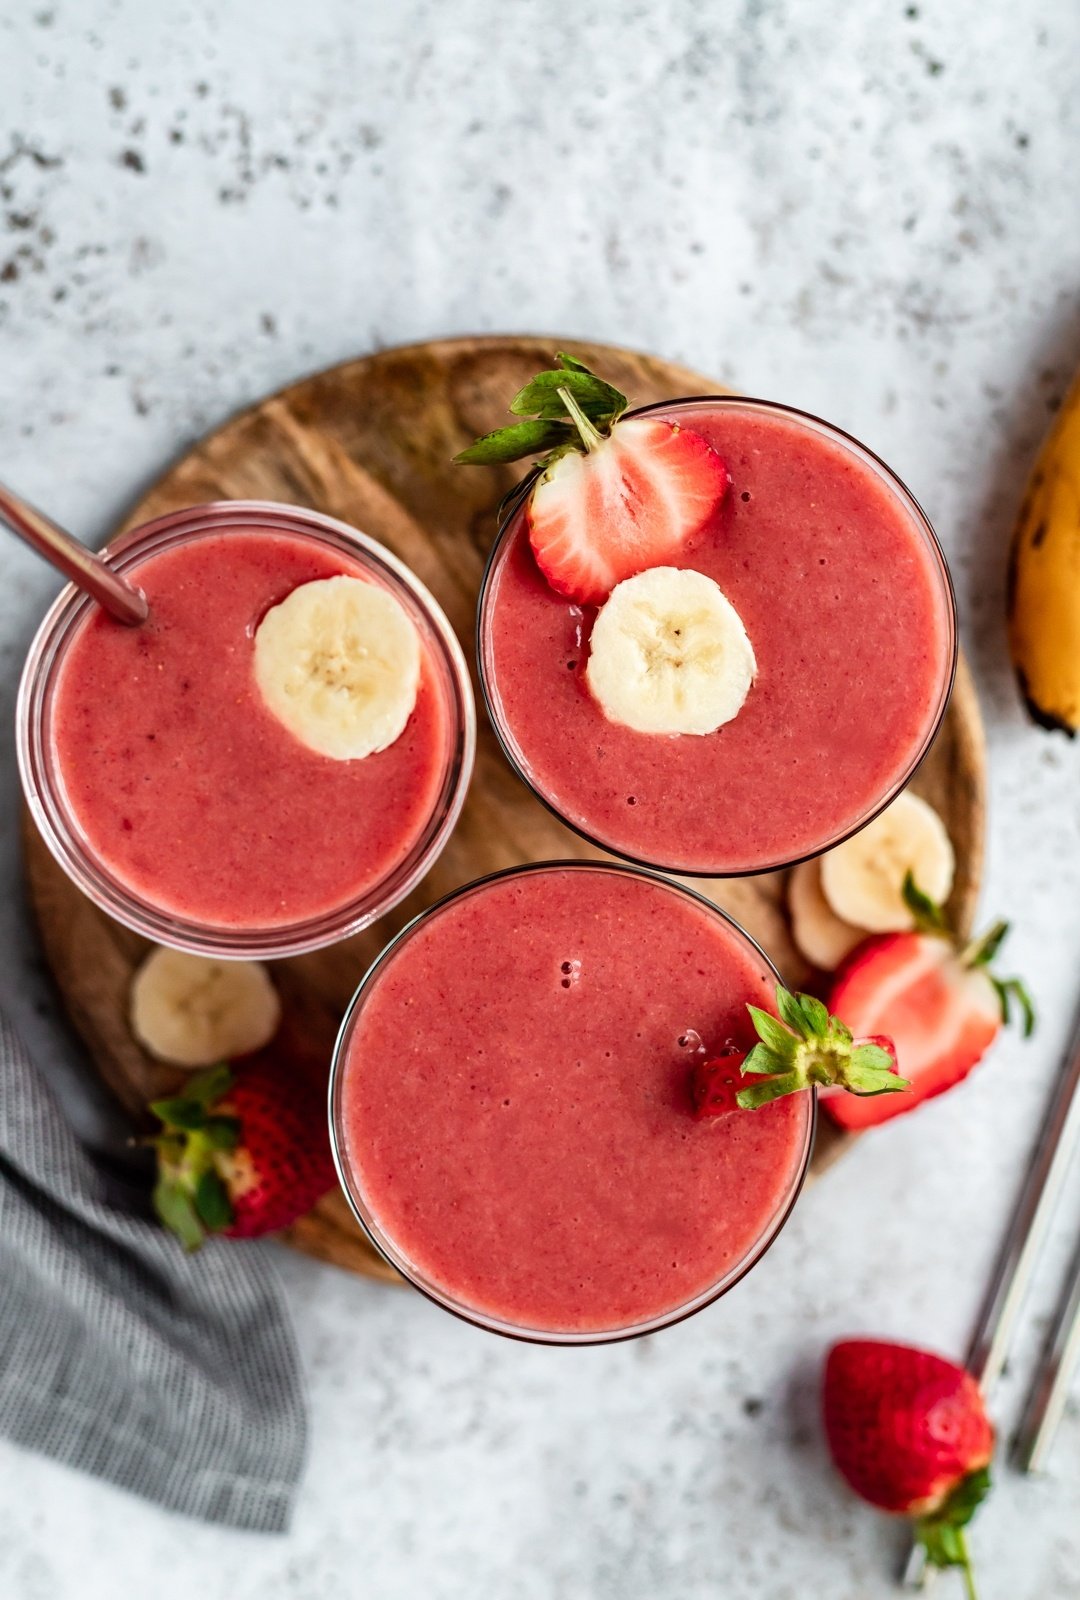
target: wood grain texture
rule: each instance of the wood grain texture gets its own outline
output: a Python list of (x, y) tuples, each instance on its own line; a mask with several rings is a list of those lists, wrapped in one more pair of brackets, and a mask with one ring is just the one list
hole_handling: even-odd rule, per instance
[[(132, 511), (124, 530), (178, 508), (219, 499), (262, 499), (310, 506), (378, 537), (414, 570), (441, 603), (472, 661), (475, 602), (500, 500), (520, 471), (453, 468), (452, 456), (473, 437), (505, 422), (507, 399), (562, 347), (599, 369), (637, 404), (718, 390), (716, 383), (688, 369), (618, 348), (543, 338), (495, 337), (437, 341), (389, 350), (313, 375), (229, 420), (176, 464)], [(484, 872), (542, 858), (605, 858), (555, 820), (512, 775), (481, 712), (476, 770), (461, 820), (440, 861), (404, 903), (365, 933), (328, 950), (274, 964), (289, 1029), (325, 1064), (345, 1005), (366, 968), (391, 935), (422, 907)], [(126, 1021), (129, 980), (146, 942), (110, 920), (70, 885), (28, 822), (25, 836), (29, 885), (47, 955), (71, 1016), (107, 1083), (131, 1112), (140, 1115), (149, 1097), (172, 1090), (180, 1075), (152, 1061), (135, 1042)], [(950, 713), (913, 786), (941, 811), (957, 848), (958, 872), (950, 909), (962, 930), (970, 929), (982, 866), (985, 799), (985, 758), (979, 710), (969, 674), (961, 661)], [(694, 882), (758, 939), (792, 986), (806, 982), (808, 971), (792, 945), (784, 907), (783, 874), (751, 879)], [(290, 1245), (348, 1268), (390, 1280), (397, 1277), (367, 1246), (341, 1195), (333, 1194), (284, 1235)], [(840, 1154), (851, 1138), (826, 1125), (820, 1131), (812, 1169), (818, 1173)]]

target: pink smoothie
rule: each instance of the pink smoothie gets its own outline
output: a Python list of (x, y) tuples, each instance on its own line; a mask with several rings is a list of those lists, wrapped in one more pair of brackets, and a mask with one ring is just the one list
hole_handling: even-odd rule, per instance
[(751, 942), (701, 902), (663, 881), (621, 870), (555, 865), (494, 879), (438, 909), (392, 950), (365, 991), (353, 1018), (340, 1068), (338, 1126), (352, 1191), (415, 1273), (463, 1309), (533, 1333), (594, 1334), (628, 1329), (678, 1311), (736, 1270), (777, 1223), (799, 1182), (812, 1114), (808, 1097), (799, 1094), (758, 1111), (698, 1122), (691, 1113), (689, 1085), (693, 1062), (730, 1041), (749, 1046), (748, 1001), (770, 1004), (774, 979)]
[(62, 658), (52, 710), (51, 735), (68, 802), (92, 854), (128, 889), (166, 912), (205, 925), (231, 929), (283, 926), (335, 910), (366, 894), (404, 860), (424, 831), (440, 795), (450, 757), (452, 708), (430, 659), (425, 656), (417, 704), (403, 735), (385, 751), (356, 761), (335, 761), (307, 749), (266, 709), (253, 677), (253, 637), (262, 615), (300, 584), (342, 573), (371, 580), (365, 565), (309, 538), (285, 532), (235, 527), (198, 536), (147, 558), (129, 571), (150, 600), (150, 621), (138, 628), (123, 627), (95, 608), (81, 624)]
[(854, 829), (905, 780), (934, 728), (953, 663), (953, 612), (943, 565), (912, 504), (856, 451), (789, 413), (751, 404), (704, 402), (672, 409), (670, 419), (705, 436), (726, 463), (734, 483), (716, 516), (672, 564), (699, 570), (716, 581), (740, 614), (757, 656), (758, 678), (736, 718), (709, 736), (644, 734), (610, 722), (589, 693), (584, 676), (594, 610), (576, 608), (549, 588), (534, 561), (521, 513), (511, 525), (492, 568), (481, 617), (484, 674), (494, 717), (518, 765), (538, 791), (572, 824), (603, 845), (636, 859), (686, 872), (735, 873), (782, 865), (827, 847)]

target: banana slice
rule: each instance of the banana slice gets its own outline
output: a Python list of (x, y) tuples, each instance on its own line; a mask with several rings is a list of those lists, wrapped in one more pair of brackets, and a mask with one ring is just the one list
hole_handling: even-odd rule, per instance
[(587, 684), (609, 720), (646, 733), (707, 735), (732, 719), (742, 707), (756, 675), (756, 658), (740, 617), (714, 580), (696, 571), (657, 566), (617, 584), (595, 618), (586, 673)]
[(134, 976), (130, 993), (130, 1022), (137, 1039), (158, 1059), (189, 1068), (205, 1067), (259, 1049), (274, 1036), (281, 1018), (281, 1003), (265, 966), (257, 962), (215, 960), (158, 947), (147, 957)]
[(420, 679), (421, 655), (418, 632), (399, 600), (375, 584), (345, 575), (302, 584), (265, 615), (254, 636), (254, 670), (256, 682), (268, 708), (303, 745), (335, 760), (357, 760), (387, 748), (402, 734), (415, 705)]
[(787, 892), (793, 939), (799, 950), (813, 966), (827, 972), (835, 970), (850, 952), (867, 937), (866, 930), (854, 926), (837, 917), (823, 894), (821, 883), (821, 860), (802, 862), (792, 870), (788, 883)]
[(843, 921), (873, 932), (902, 931), (913, 927), (913, 917), (903, 898), (903, 883), (909, 871), (920, 889), (938, 903), (944, 903), (951, 891), (955, 870), (954, 850), (942, 820), (929, 804), (911, 792), (899, 795), (883, 813), (854, 836), (821, 858), (821, 889), (832, 911)]

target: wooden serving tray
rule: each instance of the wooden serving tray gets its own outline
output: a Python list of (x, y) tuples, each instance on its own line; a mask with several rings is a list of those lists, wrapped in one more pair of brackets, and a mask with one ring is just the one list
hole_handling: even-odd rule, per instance
[[(475, 606), (485, 558), (496, 530), (496, 506), (520, 470), (456, 469), (451, 457), (472, 438), (507, 421), (507, 400), (562, 347), (572, 351), (640, 404), (683, 395), (717, 392), (716, 382), (683, 367), (615, 347), (527, 337), (486, 337), (436, 341), (380, 352), (308, 377), (226, 422), (169, 470), (131, 513), (125, 528), (188, 505), (222, 499), (263, 499), (305, 505), (341, 519), (380, 539), (412, 568), (441, 603), (472, 661)], [(330, 949), (275, 964), (289, 1027), (327, 1060), (344, 1007), (369, 963), (397, 930), (422, 907), (480, 874), (540, 858), (604, 858), (551, 816), (512, 775), (481, 712), (476, 770), (461, 820), (441, 859), (407, 901), (363, 934)], [(151, 1060), (136, 1043), (127, 1024), (127, 987), (147, 943), (100, 912), (65, 878), (28, 822), (25, 843), (30, 893), (47, 955), (69, 1012), (103, 1078), (131, 1112), (140, 1114), (148, 1099), (173, 1089), (183, 1076)], [(942, 813), (957, 849), (958, 869), (951, 910), (962, 931), (971, 924), (982, 865), (985, 800), (985, 755), (980, 716), (969, 674), (961, 661), (951, 710), (913, 785)], [(792, 986), (806, 981), (807, 969), (792, 945), (783, 907), (783, 875), (695, 883), (758, 938)], [(342, 1196), (335, 1192), (283, 1236), (292, 1246), (350, 1269), (389, 1280), (397, 1277), (367, 1245)], [(823, 1124), (811, 1168), (817, 1174), (839, 1154), (851, 1138)]]

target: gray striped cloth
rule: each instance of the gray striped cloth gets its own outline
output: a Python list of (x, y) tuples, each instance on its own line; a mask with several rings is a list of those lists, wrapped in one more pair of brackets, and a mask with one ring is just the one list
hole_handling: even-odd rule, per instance
[(280, 1287), (262, 1248), (237, 1242), (211, 1242), (190, 1257), (145, 1214), (145, 1191), (129, 1187), (93, 1160), (75, 1138), (58, 1103), (5, 1019), (0, 1015), (0, 1435), (177, 1511), (211, 1522), (269, 1533), (287, 1528), (305, 1455), (306, 1413), (297, 1355)]

